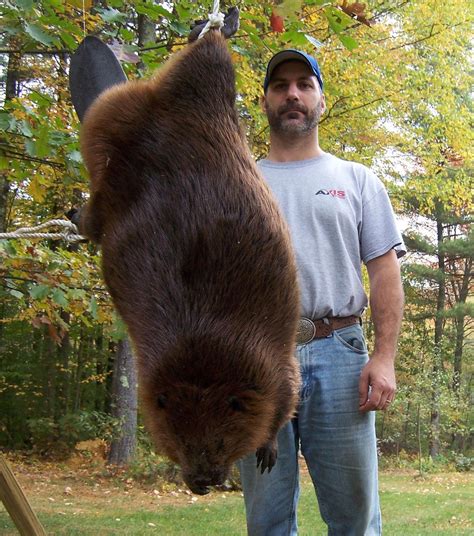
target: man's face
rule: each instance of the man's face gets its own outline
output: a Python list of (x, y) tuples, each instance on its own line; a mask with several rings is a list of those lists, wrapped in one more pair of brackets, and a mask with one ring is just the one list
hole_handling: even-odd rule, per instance
[(267, 116), (272, 132), (283, 134), (303, 135), (312, 132), (317, 126), (325, 107), (325, 101), (316, 77), (305, 63), (300, 61), (287, 61), (278, 66), (273, 72), (267, 92), (262, 101), (262, 106)]

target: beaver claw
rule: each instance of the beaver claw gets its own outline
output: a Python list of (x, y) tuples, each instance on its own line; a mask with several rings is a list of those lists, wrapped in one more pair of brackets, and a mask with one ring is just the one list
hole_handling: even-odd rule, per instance
[(276, 463), (277, 457), (277, 448), (275, 442), (268, 442), (261, 447), (257, 449), (256, 453), (257, 461), (257, 469), (260, 465), (261, 474), (263, 474), (267, 468), (269, 474)]
[[(232, 7), (228, 9), (227, 13), (224, 18), (224, 25), (221, 30), (225, 38), (229, 38), (236, 33), (239, 28), (239, 11), (237, 7)], [(196, 40), (205, 26), (209, 20), (200, 20), (194, 22), (190, 33), (188, 39), (190, 43)]]

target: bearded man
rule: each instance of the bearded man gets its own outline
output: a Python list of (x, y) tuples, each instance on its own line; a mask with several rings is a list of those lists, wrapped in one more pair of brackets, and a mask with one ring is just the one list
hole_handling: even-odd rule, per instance
[[(255, 456), (250, 456), (239, 463), (245, 498), (248, 533), (252, 536), (284, 536), (297, 534), (297, 507), (299, 492), (299, 451), (304, 457), (315, 488), (321, 516), (328, 527), (328, 534), (335, 536), (369, 536), (381, 534), (374, 411), (387, 409), (393, 400), (396, 388), (394, 361), (403, 308), (403, 296), (398, 259), (405, 251), (388, 196), (382, 182), (364, 165), (339, 159), (319, 147), (318, 124), (325, 107), (322, 75), (317, 61), (306, 53), (295, 50), (285, 50), (276, 54), (269, 62), (264, 83), (262, 106), (270, 124), (270, 150), (267, 158), (259, 162), (259, 167), (276, 197), (289, 225), (298, 267), (302, 306), (297, 351), (302, 377), (302, 385), (297, 416), (280, 431), (278, 438), (278, 460), (271, 472), (262, 474), (255, 466)], [(360, 319), (369, 302), (363, 287), (362, 263), (366, 265), (369, 277), (371, 315), (375, 330), (374, 349), (369, 357)]]

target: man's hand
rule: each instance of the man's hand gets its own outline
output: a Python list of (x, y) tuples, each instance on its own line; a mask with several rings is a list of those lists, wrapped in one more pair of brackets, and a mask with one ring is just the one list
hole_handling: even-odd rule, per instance
[(362, 371), (359, 382), (359, 410), (362, 412), (377, 410), (386, 410), (395, 397), (396, 385), (394, 363), (392, 359), (379, 356), (373, 355)]
[(370, 285), (370, 302), (375, 331), (374, 351), (371, 358), (362, 371), (359, 383), (359, 409), (363, 412), (386, 409), (392, 401), (395, 393), (396, 385), (394, 364), (397, 340), (403, 313), (403, 292), (400, 275), (400, 270), (395, 251), (391, 250), (385, 254), (369, 261), (367, 265)]

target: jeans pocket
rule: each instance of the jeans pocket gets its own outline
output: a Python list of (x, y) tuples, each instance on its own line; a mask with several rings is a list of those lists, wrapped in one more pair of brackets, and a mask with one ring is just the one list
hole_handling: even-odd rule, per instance
[(363, 355), (367, 354), (367, 346), (360, 326), (356, 325), (340, 329), (333, 332), (335, 339), (339, 341), (342, 345), (356, 353)]

